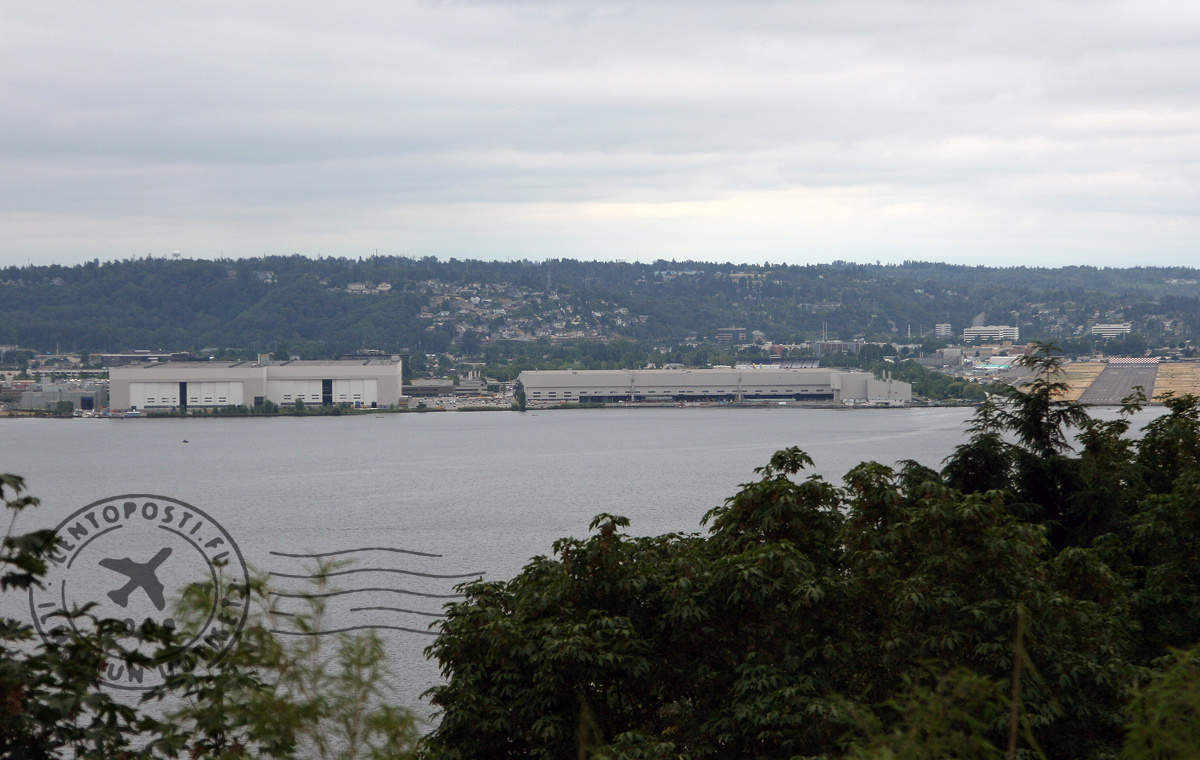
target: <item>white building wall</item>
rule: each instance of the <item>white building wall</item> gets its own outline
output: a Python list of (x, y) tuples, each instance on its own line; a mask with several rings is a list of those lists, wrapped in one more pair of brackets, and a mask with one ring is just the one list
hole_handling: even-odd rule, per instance
[(239, 381), (186, 382), (187, 400), (187, 406), (210, 407), (216, 407), (232, 405), (241, 405), (243, 401), (243, 383)]
[(1090, 331), (1093, 336), (1109, 338), (1132, 333), (1132, 323), (1121, 323), (1119, 324), (1096, 324), (1091, 327)]
[[(151, 408), (212, 407), (231, 405), (254, 405), (259, 397), (279, 404), (294, 404), (298, 397), (308, 404), (323, 404), (323, 381), (332, 381), (333, 403), (391, 406), (400, 402), (402, 389), (401, 378), (402, 364), (398, 361), (320, 361), (261, 364), (246, 362), (167, 362), (156, 364), (115, 367), (110, 370), (110, 407), (115, 410)], [(186, 383), (187, 399), (179, 399), (179, 383)]]
[(278, 405), (290, 405), (300, 400), (307, 404), (322, 404), (322, 380), (298, 379), (285, 379), (283, 380), (267, 380), (266, 399)]
[(333, 395), (333, 402), (337, 404), (344, 403), (367, 405), (378, 402), (378, 381), (373, 378), (363, 378), (360, 379), (334, 380), (332, 385)]
[(685, 401), (691, 398), (699, 400), (714, 398), (753, 399), (794, 399), (798, 397), (824, 397), (835, 402), (846, 399), (911, 401), (911, 385), (897, 381), (884, 381), (872, 385), (872, 375), (823, 369), (755, 369), (643, 370), (590, 370), (525, 372), (519, 377), (529, 403), (547, 405), (598, 397), (644, 401)]
[(838, 392), (834, 397), (839, 401), (869, 401), (869, 383), (870, 376), (864, 373), (840, 373), (836, 376), (834, 386)]
[(138, 409), (160, 407), (174, 407), (179, 405), (179, 384), (168, 382), (136, 382), (130, 384), (129, 393), (129, 400), (130, 408)]
[(215, 407), (244, 404), (243, 381), (193, 381), (163, 382), (159, 382), (132, 382), (128, 384), (128, 409), (176, 408), (182, 405), (179, 395), (181, 382), (186, 390), (185, 402), (187, 406), (203, 407)]
[(990, 325), (964, 329), (963, 340), (968, 343), (977, 339), (1019, 342), (1019, 327), (1003, 325)]

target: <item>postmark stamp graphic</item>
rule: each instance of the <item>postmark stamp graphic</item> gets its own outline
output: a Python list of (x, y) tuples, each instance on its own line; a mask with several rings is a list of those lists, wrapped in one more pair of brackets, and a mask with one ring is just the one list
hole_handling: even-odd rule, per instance
[[(57, 526), (58, 540), (42, 588), (30, 589), (30, 609), (36, 629), (47, 642), (65, 633), (64, 627), (82, 625), (77, 619), (54, 614), (91, 604), (94, 617), (121, 619), (134, 629), (148, 619), (167, 628), (177, 627), (172, 607), (173, 595), (191, 583), (208, 583), (215, 590), (204, 602), (199, 625), (181, 646), (188, 646), (215, 633), (223, 644), (214, 651), (213, 663), (237, 640), (250, 608), (248, 594), (230, 595), (228, 583), (247, 584), (250, 576), (240, 549), (228, 531), (203, 510), (171, 497), (148, 494), (126, 494), (96, 501), (74, 512)], [(104, 683), (112, 688), (141, 690), (161, 683), (163, 672), (128, 667), (111, 660), (104, 673)]]

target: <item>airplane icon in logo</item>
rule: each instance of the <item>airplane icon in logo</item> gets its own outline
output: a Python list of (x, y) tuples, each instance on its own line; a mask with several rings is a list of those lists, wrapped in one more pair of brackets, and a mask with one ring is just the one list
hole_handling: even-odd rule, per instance
[(144, 589), (156, 608), (161, 611), (165, 605), (163, 584), (158, 580), (155, 571), (172, 552), (170, 546), (162, 549), (148, 562), (138, 563), (129, 558), (119, 559), (101, 559), (99, 565), (127, 576), (130, 580), (126, 585), (107, 594), (110, 599), (121, 607), (127, 607), (130, 594), (139, 587)]

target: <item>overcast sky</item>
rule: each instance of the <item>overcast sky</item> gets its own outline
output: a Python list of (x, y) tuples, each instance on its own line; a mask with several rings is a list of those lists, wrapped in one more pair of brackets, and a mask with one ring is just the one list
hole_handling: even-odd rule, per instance
[(264, 254), (395, 255), (486, 258), (685, 259), (789, 263), (920, 259), (1001, 265), (1200, 265), (1200, 3), (926, 0), (752, 2), (445, 0), (366, 2), (8, 2), (0, 10), (0, 264), (61, 263), (134, 256), (238, 257)]

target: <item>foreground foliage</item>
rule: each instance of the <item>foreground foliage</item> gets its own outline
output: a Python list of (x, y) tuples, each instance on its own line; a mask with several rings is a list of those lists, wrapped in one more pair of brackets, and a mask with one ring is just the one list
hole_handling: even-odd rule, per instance
[[(80, 628), (93, 630), (89, 637), (75, 636), (35, 646), (36, 634), (29, 623), (0, 617), (0, 757), (36, 760), (73, 755), (79, 757), (116, 757), (129, 749), (131, 737), (136, 734), (137, 712), (115, 700), (99, 686), (105, 662), (104, 651), (121, 653), (120, 638), (125, 632), (124, 625), (115, 621), (96, 621), (86, 609), (63, 611), (62, 618), (76, 618)], [(45, 557), (56, 536), (51, 529), (23, 535), (11, 535), (11, 526), (20, 512), (38, 504), (36, 499), (24, 493), (24, 481), (18, 476), (0, 473), (0, 499), (13, 516), (0, 548), (0, 592), (27, 590), (47, 572)]]
[[(178, 632), (146, 624), (138, 632), (115, 620), (96, 620), (87, 608), (60, 612), (62, 618), (78, 618), (61, 638), (42, 643), (28, 623), (0, 617), (0, 757), (24, 760), (150, 758), (287, 758), (319, 760), (400, 760), (413, 757), (418, 737), (415, 717), (408, 710), (392, 706), (395, 675), (389, 668), (381, 639), (375, 633), (308, 635), (323, 630), (325, 578), (337, 566), (326, 563), (312, 568), (317, 583), (304, 611), (281, 617), (269, 603), (270, 597), (261, 581), (229, 586), (220, 597), (235, 600), (251, 594), (258, 607), (236, 643), (215, 665), (205, 666), (225, 644), (216, 634), (189, 647), (182, 646), (212, 607), (213, 584), (195, 584), (185, 591), (174, 616), (183, 623)], [(27, 590), (47, 574), (46, 558), (57, 536), (49, 530), (13, 536), (11, 522), (0, 551), (0, 591)], [(141, 708), (117, 699), (101, 685), (105, 664), (114, 660), (139, 666), (169, 668), (164, 684), (146, 692)], [(19, 477), (0, 474), (0, 499), (14, 515), (36, 504)], [(137, 645), (149, 643), (154, 655), (138, 654)], [(284, 628), (300, 635), (280, 636)]]
[(708, 533), (630, 537), (625, 517), (599, 515), (588, 539), (563, 539), (511, 581), (468, 583), (466, 602), (453, 606), (431, 651), (449, 680), (429, 693), (443, 716), (429, 740), (430, 753), (442, 758), (623, 758), (985, 757), (1110, 758), (1121, 752), (1132, 716), (1126, 757), (1176, 757), (1197, 732), (1195, 655), (1168, 655), (1200, 639), (1200, 398), (1166, 398), (1167, 412), (1131, 440), (1128, 421), (1143, 399), (1131, 398), (1116, 421), (1098, 421), (1062, 398), (1053, 351), (1046, 347), (1024, 360), (1035, 372), (1034, 382), (981, 407), (969, 438), (937, 472), (912, 462), (858, 465), (839, 487), (817, 476), (799, 477), (811, 460), (796, 447), (779, 452), (738, 493), (705, 517)]

